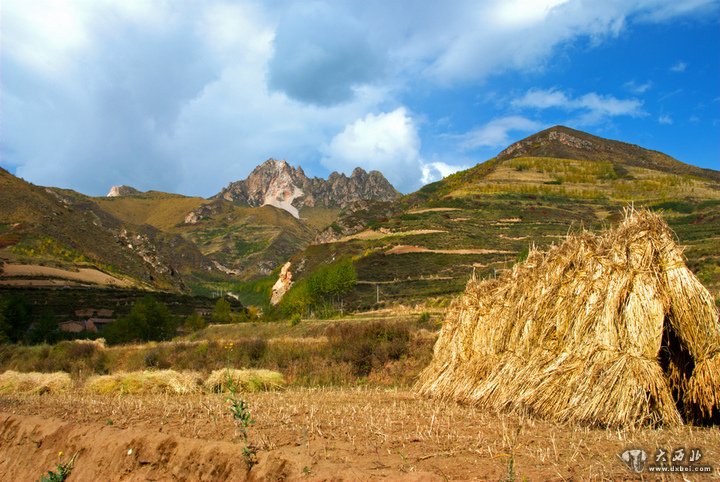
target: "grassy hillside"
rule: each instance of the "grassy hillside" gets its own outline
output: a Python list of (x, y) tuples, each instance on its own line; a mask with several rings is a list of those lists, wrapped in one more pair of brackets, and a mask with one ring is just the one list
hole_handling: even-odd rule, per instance
[[(378, 217), (372, 211), (351, 213), (354, 224), (365, 225), (335, 242), (311, 246), (293, 258), (295, 279), (306, 276), (318, 267), (338, 258), (352, 257), (358, 276), (358, 284), (345, 301), (354, 307), (369, 307), (390, 302), (415, 303), (459, 293), (473, 272), (480, 276), (493, 276), (525, 256), (530, 245), (545, 246), (558, 242), (569, 232), (584, 229), (600, 229), (621, 220), (623, 208), (630, 204), (660, 210), (684, 247), (689, 266), (716, 296), (720, 296), (720, 187), (718, 173), (689, 166), (656, 152), (591, 136), (597, 159), (591, 159), (594, 151), (549, 141), (539, 135), (517, 143), (520, 147), (505, 150), (503, 155), (429, 185), (399, 200), (392, 214)], [(558, 154), (564, 157), (526, 156), (530, 150)]]
[(147, 224), (165, 231), (171, 231), (179, 224), (183, 222), (185, 216), (191, 211), (206, 203), (204, 199), (197, 197), (191, 197), (154, 191), (128, 196), (94, 198), (95, 202), (101, 207), (124, 221), (139, 225)]
[(130, 278), (136, 286), (154, 289), (183, 290), (188, 281), (199, 276), (204, 278), (222, 276), (193, 244), (174, 234), (163, 232), (149, 225), (137, 225), (120, 219), (99, 206), (89, 198), (74, 191), (34, 186), (0, 169), (0, 259), (8, 262), (69, 268), (95, 268), (103, 272)]
[[(315, 235), (310, 226), (323, 226), (336, 216), (337, 210), (310, 208), (302, 210), (302, 219), (298, 220), (285, 211), (271, 206), (264, 206), (255, 208), (238, 206), (222, 199), (207, 201), (202, 199), (151, 191), (146, 193), (112, 198), (95, 198), (97, 204), (125, 221), (140, 224), (147, 224), (165, 232), (180, 236), (196, 246), (206, 257), (220, 264), (220, 269), (236, 278), (249, 279), (268, 274), (294, 254), (307, 246)], [(193, 211), (199, 214), (194, 222), (186, 223), (186, 216)]]

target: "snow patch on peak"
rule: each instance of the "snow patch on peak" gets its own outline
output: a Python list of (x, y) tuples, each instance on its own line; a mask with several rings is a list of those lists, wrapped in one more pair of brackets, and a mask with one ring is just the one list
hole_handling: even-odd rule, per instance
[(296, 199), (304, 195), (304, 192), (296, 186), (292, 185), (292, 192), (289, 193), (285, 190), (280, 192), (274, 189), (269, 189), (264, 200), (263, 205), (271, 205), (281, 209), (285, 210), (294, 216), (295, 218), (299, 219), (299, 210), (291, 203)]

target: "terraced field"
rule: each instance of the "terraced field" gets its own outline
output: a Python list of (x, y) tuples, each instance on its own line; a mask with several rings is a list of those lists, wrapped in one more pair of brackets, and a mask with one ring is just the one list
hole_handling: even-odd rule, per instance
[(716, 179), (690, 174), (681, 174), (605, 160), (570, 159), (546, 157), (520, 157), (501, 160), (494, 159), (430, 185), (401, 199), (396, 214), (378, 220), (371, 212), (351, 214), (357, 219), (365, 215), (373, 230), (344, 235), (335, 242), (311, 246), (293, 258), (299, 278), (329, 260), (352, 256), (360, 282), (346, 300), (354, 308), (367, 308), (394, 302), (421, 303), (428, 299), (444, 298), (460, 291), (473, 273), (482, 277), (494, 276), (526, 256), (531, 246), (542, 248), (559, 241), (569, 233), (585, 229), (598, 230), (618, 222), (627, 206), (646, 207), (661, 212), (684, 247), (689, 266), (716, 296), (720, 297), (720, 186)]

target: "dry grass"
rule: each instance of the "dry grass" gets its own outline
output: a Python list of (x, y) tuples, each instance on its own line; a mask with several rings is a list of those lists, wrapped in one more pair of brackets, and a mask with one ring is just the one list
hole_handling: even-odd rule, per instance
[(263, 369), (223, 369), (213, 371), (204, 383), (206, 389), (213, 392), (224, 392), (228, 390), (228, 384), (233, 383), (238, 390), (246, 392), (277, 390), (285, 387), (285, 381), (283, 377), (279, 372)]
[(587, 233), (568, 237), (564, 243), (543, 253), (533, 249), (526, 260), (498, 279), (469, 282), (465, 294), (450, 308), (436, 346), (433, 362), (421, 375), (418, 387), (421, 393), (469, 402), (499, 410), (527, 411), (560, 422), (579, 422), (600, 426), (672, 425), (711, 418), (718, 411), (720, 326), (713, 298), (689, 270), (669, 228), (659, 216), (648, 211), (628, 212), (623, 225), (600, 236)]
[(90, 377), (85, 383), (84, 387), (87, 392), (99, 394), (160, 394), (164, 393), (173, 394), (187, 394), (201, 391), (201, 376), (196, 372), (179, 372), (172, 370), (158, 370), (153, 371), (119, 372), (114, 374)]
[(67, 391), (72, 388), (72, 381), (70, 375), (64, 372), (42, 373), (34, 372), (24, 373), (8, 370), (0, 375), (0, 394), (15, 393), (31, 393), (35, 394), (54, 393), (59, 393)]

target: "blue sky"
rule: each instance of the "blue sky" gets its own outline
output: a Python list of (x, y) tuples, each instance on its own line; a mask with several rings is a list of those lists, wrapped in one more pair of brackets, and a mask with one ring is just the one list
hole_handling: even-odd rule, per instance
[(720, 0), (634, 0), (593, 2), (570, 0), (449, 1), (440, 10), (437, 2), (342, 1), (96, 0), (4, 0), (0, 6), (0, 165), (33, 183), (73, 188), (87, 194), (100, 195), (116, 184), (209, 197), (229, 182), (244, 177), (267, 157), (283, 158), (312, 175), (326, 177), (333, 169), (349, 174), (355, 166), (380, 170), (403, 192), (411, 192), (423, 184), (490, 158), (509, 144), (551, 125), (563, 124), (598, 135), (657, 149), (691, 164), (720, 170)]

